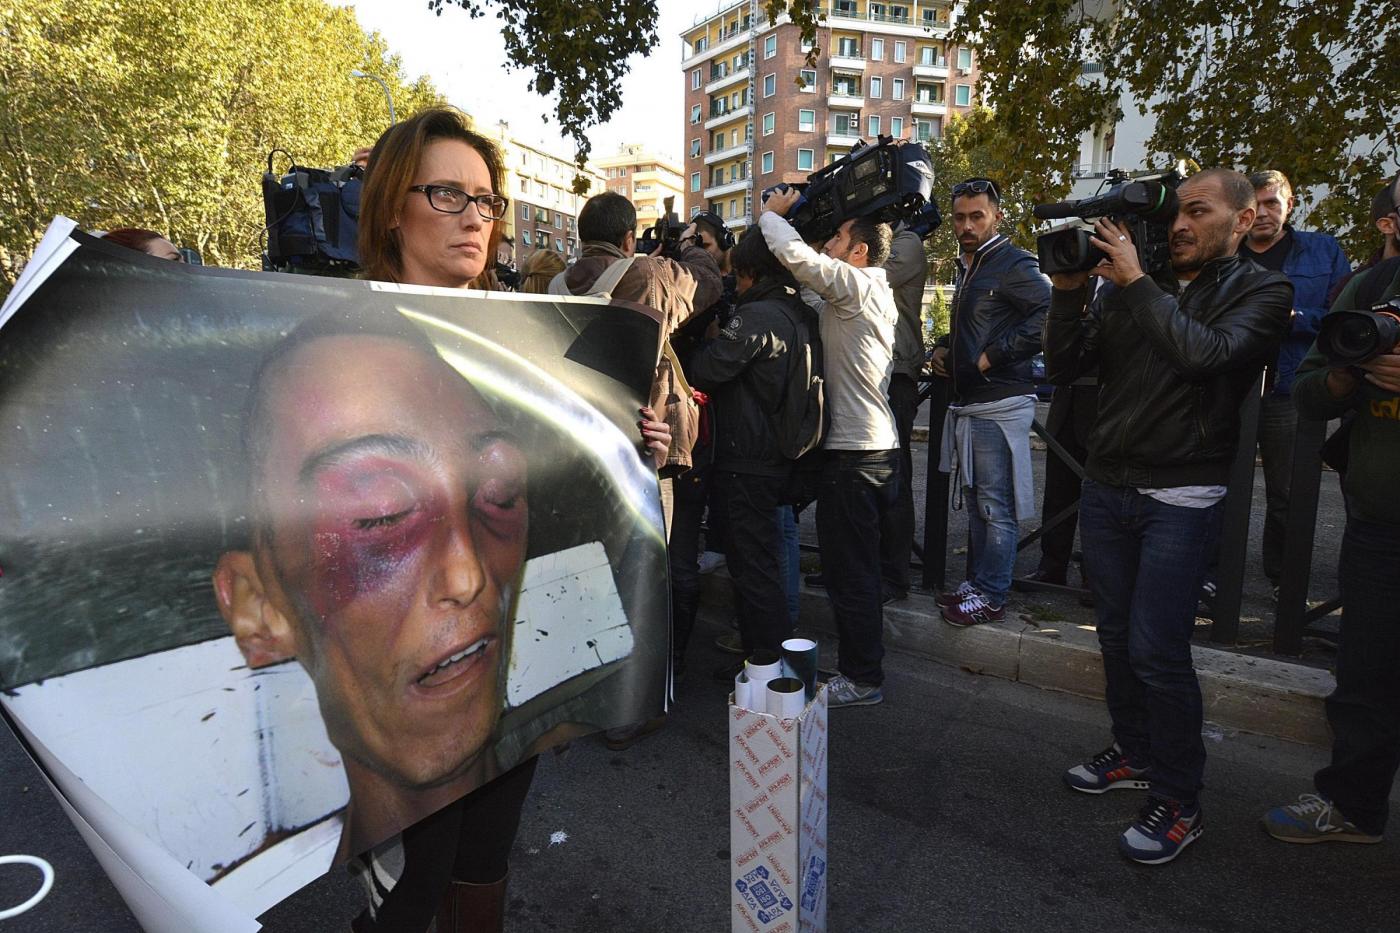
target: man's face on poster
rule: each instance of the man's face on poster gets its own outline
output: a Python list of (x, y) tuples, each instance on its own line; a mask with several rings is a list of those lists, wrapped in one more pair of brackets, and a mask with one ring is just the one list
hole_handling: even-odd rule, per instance
[[(400, 786), (422, 789), (451, 781), (469, 769), (487, 747), (502, 706), (503, 661), (508, 647), (507, 616), (525, 554), (527, 529), (525, 457), (475, 390), (445, 363), (406, 341), (374, 336), (335, 336), (315, 339), (292, 351), (265, 379), (252, 495), (256, 529), (253, 553), (243, 562), (261, 599), (269, 659), (294, 653), (313, 679), (329, 736), (342, 754)], [(226, 601), (221, 579), (229, 554), (214, 577), (222, 608)], [(238, 640), (252, 664), (259, 646)]]

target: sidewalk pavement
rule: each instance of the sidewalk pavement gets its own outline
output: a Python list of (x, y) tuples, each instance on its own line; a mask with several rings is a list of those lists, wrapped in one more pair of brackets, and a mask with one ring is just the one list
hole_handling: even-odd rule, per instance
[[(943, 622), (931, 594), (913, 590), (908, 598), (884, 606), (885, 646), (975, 673), (1100, 700), (1105, 692), (1102, 663), (1092, 625), (1068, 617), (1045, 604), (1046, 594), (1012, 594), (1005, 622), (958, 629)], [(1327, 670), (1273, 658), (1253, 656), (1194, 643), (1193, 652), (1202, 689), (1207, 727), (1271, 736), (1305, 744), (1327, 746), (1331, 741), (1322, 704), (1335, 682)], [(803, 586), (798, 630), (832, 647), (836, 632), (825, 590)], [(717, 571), (706, 580), (701, 615), (720, 620), (732, 618), (732, 591), (726, 574)]]

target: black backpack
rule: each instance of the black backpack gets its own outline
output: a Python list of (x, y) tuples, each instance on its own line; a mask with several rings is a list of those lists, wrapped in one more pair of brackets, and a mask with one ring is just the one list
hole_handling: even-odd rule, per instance
[(786, 458), (797, 462), (819, 447), (826, 434), (827, 415), (825, 401), (823, 366), (823, 350), (817, 314), (810, 308), (796, 299), (782, 302), (782, 311), (794, 328), (794, 337), (790, 344), (787, 379), (781, 406), (771, 421), (780, 452)]

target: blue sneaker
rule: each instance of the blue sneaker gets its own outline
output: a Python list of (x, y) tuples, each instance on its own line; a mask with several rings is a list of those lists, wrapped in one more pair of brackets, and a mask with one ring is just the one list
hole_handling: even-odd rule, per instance
[(1090, 794), (1101, 794), (1114, 789), (1148, 789), (1147, 765), (1132, 762), (1116, 742), (1090, 761), (1067, 770), (1063, 777), (1067, 786), (1074, 790)]
[(1148, 803), (1140, 811), (1137, 819), (1120, 837), (1119, 846), (1123, 856), (1142, 864), (1164, 864), (1175, 859), (1185, 847), (1196, 840), (1202, 832), (1202, 813), (1198, 802), (1188, 805), (1158, 797), (1149, 797)]
[(1382, 837), (1365, 832), (1344, 817), (1329, 800), (1316, 794), (1307, 793), (1300, 795), (1298, 803), (1273, 808), (1262, 817), (1262, 826), (1271, 836), (1285, 842), (1305, 844), (1324, 842), (1342, 842), (1364, 844), (1375, 844), (1382, 841)]

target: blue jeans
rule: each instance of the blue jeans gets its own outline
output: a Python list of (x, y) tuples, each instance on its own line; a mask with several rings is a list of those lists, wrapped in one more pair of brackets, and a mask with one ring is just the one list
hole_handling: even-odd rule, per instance
[(1317, 792), (1333, 801), (1344, 816), (1364, 832), (1381, 835), (1387, 821), (1390, 790), (1400, 764), (1400, 527), (1348, 518), (1341, 547), (1339, 580), (1344, 601), (1336, 673), (1336, 688), (1326, 701), (1327, 717), (1334, 736), (1331, 764), (1315, 775)]
[(1010, 589), (1016, 557), (1019, 532), (1015, 511), (1014, 481), (1011, 450), (999, 425), (987, 419), (970, 418), (973, 458), (973, 486), (965, 489), (972, 553), (970, 581), (992, 606), (1002, 606)]
[(1223, 501), (1204, 509), (1168, 505), (1131, 489), (1084, 481), (1080, 507), (1081, 542), (1097, 615), (1097, 629), (1106, 677), (1106, 697), (1115, 739), (1127, 755), (1148, 762), (1152, 794), (1186, 803), (1195, 802), (1203, 782), (1205, 750), (1201, 734), (1203, 715), (1200, 688), (1192, 662), (1191, 645), (1199, 590), (1223, 520)]
[(826, 454), (818, 497), (817, 523), (823, 573), (838, 632), (838, 671), (860, 686), (880, 686), (883, 681), (883, 600), (880, 537), (881, 521), (896, 504), (899, 450), (884, 451), (831, 451)]
[(790, 622), (795, 625), (799, 615), (801, 578), (800, 549), (797, 520), (792, 506), (784, 505), (777, 508), (776, 513), (780, 535), (780, 545), (778, 553), (779, 573), (784, 586)]

